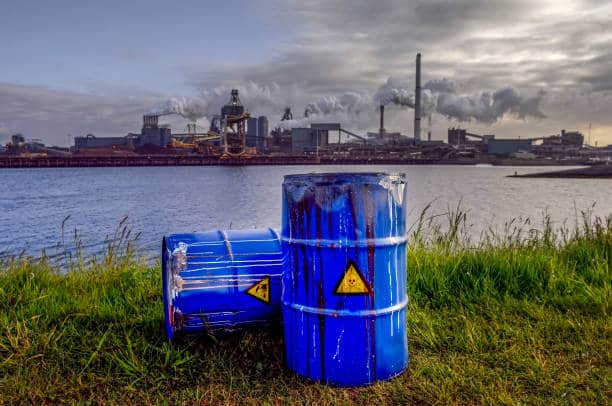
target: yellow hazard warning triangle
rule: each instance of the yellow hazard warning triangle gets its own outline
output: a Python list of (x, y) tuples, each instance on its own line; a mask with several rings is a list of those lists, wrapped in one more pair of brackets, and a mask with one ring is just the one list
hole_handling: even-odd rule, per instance
[(264, 303), (269, 304), (270, 302), (270, 277), (266, 277), (252, 286), (245, 292), (248, 294), (259, 300), (263, 301)]
[(353, 262), (349, 262), (335, 290), (335, 294), (348, 295), (368, 294), (370, 290), (368, 285), (363, 276)]

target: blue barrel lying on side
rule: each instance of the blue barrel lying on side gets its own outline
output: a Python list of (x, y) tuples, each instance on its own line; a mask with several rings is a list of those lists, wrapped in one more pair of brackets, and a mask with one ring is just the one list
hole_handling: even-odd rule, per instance
[(167, 335), (171, 339), (178, 334), (230, 331), (249, 326), (262, 326), (280, 322), (280, 301), (283, 255), (278, 234), (272, 229), (210, 231), (202, 233), (172, 234), (163, 238), (162, 249), (163, 300)]
[(407, 291), (406, 248), (406, 188), (404, 176), (373, 173), (286, 175), (283, 186), (283, 222), (281, 235), (287, 263), (283, 276), (282, 304), (287, 364), (290, 369), (303, 376), (337, 386), (355, 386), (371, 384), (378, 380), (387, 380), (401, 373), (408, 366), (408, 346), (406, 328)]

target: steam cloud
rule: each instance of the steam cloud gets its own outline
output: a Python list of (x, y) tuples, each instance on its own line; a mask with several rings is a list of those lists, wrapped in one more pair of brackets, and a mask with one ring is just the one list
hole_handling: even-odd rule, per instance
[(308, 127), (311, 123), (316, 121), (316, 116), (303, 117), (305, 118), (280, 121), (274, 123), (271, 128), (286, 130), (289, 130), (293, 128), (299, 128)]
[(324, 96), (306, 105), (305, 112), (309, 115), (307, 117), (275, 122), (271, 128), (287, 129), (303, 127), (308, 127), (311, 123), (319, 121), (324, 118), (327, 120), (333, 119), (336, 121), (354, 121), (364, 112), (375, 113), (375, 106), (370, 95), (354, 92), (347, 92), (337, 96), (333, 95), (329, 96)]
[(196, 99), (194, 98), (181, 97), (179, 98), (171, 98), (167, 100), (148, 112), (148, 114), (162, 115), (173, 114), (177, 114), (193, 122), (197, 121), (197, 120), (206, 116), (206, 108), (207, 104), (205, 100)]
[[(457, 94), (456, 85), (448, 79), (428, 81), (422, 88), (422, 113), (426, 115), (436, 112), (449, 118), (461, 121), (468, 121), (475, 120), (489, 125), (499, 121), (507, 112), (521, 119), (529, 117), (542, 118), (546, 117), (541, 111), (539, 106), (545, 93), (541, 90), (536, 96), (529, 98), (522, 97), (518, 91), (510, 87), (503, 88), (493, 92), (483, 92), (471, 95), (465, 95)], [(414, 93), (410, 86), (390, 77), (385, 84), (379, 88), (374, 97), (377, 102), (382, 105), (393, 104), (400, 106), (414, 108)]]
[[(177, 114), (192, 121), (204, 118), (211, 119), (213, 115), (219, 114), (221, 106), (229, 101), (231, 88), (239, 89), (239, 96), (245, 106), (254, 110), (256, 115), (265, 114), (272, 118), (271, 128), (287, 129), (307, 126), (322, 119), (349, 123), (363, 129), (370, 127), (375, 122), (378, 106), (392, 104), (403, 107), (414, 108), (415, 100), (413, 87), (408, 83), (390, 77), (374, 94), (351, 92), (320, 97), (314, 101), (307, 102), (305, 93), (298, 88), (281, 89), (277, 84), (266, 86), (250, 82), (237, 86), (224, 86), (202, 92), (198, 97), (180, 97), (170, 98), (149, 112), (151, 114)], [(529, 117), (546, 118), (539, 107), (545, 94), (542, 90), (532, 98), (525, 98), (515, 89), (507, 87), (491, 92), (486, 91), (474, 94), (460, 94), (455, 83), (449, 79), (430, 80), (422, 87), (421, 108), (424, 116), (436, 112), (449, 118), (462, 122), (474, 120), (487, 124), (492, 124), (500, 120), (506, 113), (522, 119)], [(284, 121), (273, 121), (280, 117), (285, 106), (292, 106), (295, 119)], [(299, 105), (304, 105), (308, 117), (303, 117)]]
[(306, 107), (306, 112), (310, 114), (319, 115), (342, 114), (359, 114), (365, 110), (372, 110), (371, 99), (359, 93), (353, 92), (348, 92), (338, 96), (324, 96), (314, 102), (309, 103)]
[(282, 112), (286, 106), (293, 106), (306, 105), (309, 117), (302, 118), (302, 110), (294, 108), (295, 120), (271, 121), (271, 128), (281, 128), (286, 129), (309, 126), (311, 122), (319, 120), (323, 117), (341, 120), (352, 120), (362, 112), (367, 110), (374, 112), (375, 108), (370, 95), (354, 92), (347, 92), (338, 96), (324, 96), (312, 102), (306, 103), (306, 96), (303, 90), (297, 87), (283, 88), (274, 83), (270, 85), (260, 85), (253, 82), (248, 83), (236, 86), (223, 86), (210, 90), (203, 91), (199, 97), (174, 97), (167, 100), (150, 110), (148, 114), (164, 115), (169, 114), (177, 114), (191, 121), (195, 121), (204, 118), (211, 119), (214, 115), (219, 114), (221, 107), (229, 101), (231, 88), (238, 89), (240, 99), (247, 109), (252, 108), (256, 115), (267, 114), (272, 118), (280, 119)]
[(238, 86), (222, 86), (209, 90), (202, 91), (198, 97), (174, 97), (165, 101), (149, 111), (148, 114), (164, 115), (171, 114), (177, 114), (193, 122), (203, 118), (211, 119), (215, 115), (220, 113), (221, 106), (225, 105), (230, 99), (230, 93), (233, 88), (238, 89), (240, 99), (247, 108), (252, 107), (256, 108), (258, 113), (262, 111), (278, 110), (282, 111), (282, 107), (291, 101), (285, 100), (292, 95), (291, 91), (283, 92), (278, 85), (274, 84), (267, 86), (259, 85), (253, 82), (249, 82)]

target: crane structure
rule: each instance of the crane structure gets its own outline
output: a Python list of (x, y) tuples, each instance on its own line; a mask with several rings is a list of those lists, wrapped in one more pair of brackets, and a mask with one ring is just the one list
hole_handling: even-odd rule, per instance
[[(202, 128), (195, 122), (188, 124), (185, 133), (173, 134), (168, 146), (172, 148), (185, 149), (190, 149), (197, 151), (204, 149), (209, 153), (216, 148), (211, 142), (218, 141), (218, 147), (221, 147), (221, 152), (216, 152), (216, 154), (222, 153), (222, 156), (244, 156), (248, 155), (246, 151), (246, 123), (250, 116), (241, 102), (239, 97), (239, 93), (237, 89), (232, 89), (230, 101), (221, 108), (221, 114), (212, 116), (210, 128), (207, 130)], [(153, 114), (144, 116), (144, 127), (158, 127), (158, 117), (165, 115), (173, 114), (175, 113), (164, 113), (160, 114)]]
[[(281, 121), (284, 121), (293, 120), (293, 115), (291, 109), (291, 107), (286, 107), (284, 110), (283, 117), (282, 115)], [(308, 117), (308, 110), (305, 110), (305, 117)]]
[(188, 125), (185, 133), (176, 133), (172, 135), (172, 139), (168, 145), (168, 147), (176, 149), (188, 149), (196, 152), (204, 150), (210, 153), (210, 148), (206, 148), (206, 145), (213, 141), (219, 140), (221, 138), (220, 134), (209, 131), (198, 125), (196, 122), (186, 124)]
[(239, 93), (237, 89), (232, 89), (229, 103), (221, 107), (221, 116), (214, 116), (208, 136), (219, 136), (222, 142), (223, 156), (242, 156), (247, 155), (245, 150), (246, 144), (246, 121), (250, 118), (250, 114), (246, 112), (244, 107), (239, 98)]

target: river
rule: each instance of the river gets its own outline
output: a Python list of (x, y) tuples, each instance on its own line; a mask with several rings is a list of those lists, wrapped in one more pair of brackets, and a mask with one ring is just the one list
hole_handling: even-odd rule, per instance
[[(44, 250), (49, 254), (73, 248), (75, 230), (86, 254), (97, 254), (104, 250), (106, 238), (113, 235), (124, 217), (133, 234), (140, 233), (137, 243), (141, 252), (151, 259), (156, 258), (163, 234), (234, 228), (279, 227), (281, 212), (281, 185), (285, 174), (314, 172), (359, 171), (403, 172), (407, 175), (410, 212), (407, 223), (414, 224), (423, 209), (431, 203), (428, 215), (438, 215), (460, 206), (467, 214), (467, 231), (476, 241), (482, 230), (501, 227), (510, 218), (529, 217), (536, 226), (541, 222), (544, 213), (548, 213), (558, 226), (565, 220), (571, 226), (581, 210), (592, 210), (594, 215), (608, 215), (612, 213), (612, 180), (584, 179), (526, 179), (506, 178), (508, 174), (536, 172), (555, 168), (464, 166), (395, 166), (320, 166), (172, 167), (4, 169), (0, 171), (0, 257), (22, 253), (37, 256)], [(64, 232), (62, 245), (62, 223)]]

